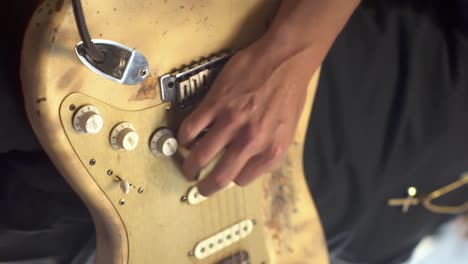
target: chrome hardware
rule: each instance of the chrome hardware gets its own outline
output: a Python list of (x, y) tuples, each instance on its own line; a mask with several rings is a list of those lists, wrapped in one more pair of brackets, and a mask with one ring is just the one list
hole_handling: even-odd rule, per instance
[[(242, 250), (232, 255), (227, 257), (219, 262), (215, 263), (218, 264), (246, 264), (251, 263), (251, 261), (250, 256), (248, 252), (244, 250)], [(260, 263), (264, 264), (267, 262), (262, 262)]]
[(194, 63), (190, 66), (185, 66), (168, 74), (164, 75), (160, 77), (161, 97), (162, 101), (167, 102), (172, 102), (179, 109), (184, 109), (191, 106), (195, 97), (202, 96), (211, 85), (217, 75), (227, 61), (232, 56), (226, 52), (212, 57), (208, 59), (204, 59)]
[(101, 50), (105, 55), (104, 62), (100, 63), (96, 62), (87, 56), (84, 50), (83, 42), (78, 43), (75, 48), (75, 50), (80, 60), (90, 69), (97, 74), (115, 82), (122, 84), (131, 85), (137, 84), (143, 82), (148, 75), (149, 67), (147, 60), (142, 54), (135, 50), (113, 41), (96, 39), (92, 41), (100, 51)]

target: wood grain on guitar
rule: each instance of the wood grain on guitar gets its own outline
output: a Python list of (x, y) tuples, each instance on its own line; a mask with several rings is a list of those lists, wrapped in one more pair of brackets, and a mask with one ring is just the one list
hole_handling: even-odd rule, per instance
[(83, 6), (91, 35), (97, 38), (118, 42), (137, 50), (147, 58), (149, 66), (148, 76), (142, 84), (124, 85), (106, 79), (87, 68), (76, 55), (75, 47), (80, 41), (72, 11), (70, 1), (45, 0), (37, 9), (25, 34), (21, 68), (21, 75), (27, 113), (32, 126), (42, 145), (59, 171), (82, 199), (91, 213), (97, 230), (97, 263), (170, 263), (201, 263), (205, 264), (228, 263), (270, 263), (285, 264), (308, 263), (328, 263), (327, 251), (319, 218), (304, 178), (302, 155), (306, 129), (319, 75), (319, 70), (311, 79), (308, 98), (295, 139), (284, 161), (277, 170), (264, 175), (247, 187), (232, 186), (199, 203), (189, 203), (186, 198), (194, 184), (184, 179), (178, 165), (186, 150), (179, 148), (169, 132), (175, 132), (187, 112), (181, 111), (171, 102), (162, 101), (160, 90), (160, 78), (178, 68), (225, 49), (236, 51), (247, 45), (260, 36), (276, 10), (279, 1), (267, 0), (212, 1), (194, 0), (84, 1)]

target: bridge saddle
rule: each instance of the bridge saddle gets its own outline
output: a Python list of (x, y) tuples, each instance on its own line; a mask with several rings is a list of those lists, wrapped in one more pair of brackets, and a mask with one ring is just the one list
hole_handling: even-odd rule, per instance
[(160, 77), (160, 90), (162, 102), (172, 102), (175, 107), (180, 110), (184, 110), (192, 107), (203, 97), (224, 65), (231, 56), (230, 52), (223, 52), (206, 59), (202, 59), (187, 66), (183, 66), (180, 68)]

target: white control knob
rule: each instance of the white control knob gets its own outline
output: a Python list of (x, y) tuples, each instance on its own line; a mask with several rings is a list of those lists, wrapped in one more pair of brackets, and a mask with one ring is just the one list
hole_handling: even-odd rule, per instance
[(76, 110), (78, 111), (74, 114), (73, 121), (73, 126), (76, 131), (81, 134), (96, 134), (102, 130), (103, 126), (103, 119), (100, 115), (98, 109), (94, 106), (90, 105), (86, 105)]
[(162, 129), (157, 130), (153, 135), (150, 142), (150, 148), (152, 152), (153, 153), (157, 155), (162, 155), (167, 157), (171, 156), (177, 151), (178, 147), (178, 142), (171, 131), (172, 130), (170, 130), (166, 128), (162, 128)]
[(138, 145), (139, 137), (134, 128), (130, 123), (124, 122), (114, 127), (110, 135), (110, 143), (114, 149), (119, 150), (127, 150), (127, 151), (135, 149)]

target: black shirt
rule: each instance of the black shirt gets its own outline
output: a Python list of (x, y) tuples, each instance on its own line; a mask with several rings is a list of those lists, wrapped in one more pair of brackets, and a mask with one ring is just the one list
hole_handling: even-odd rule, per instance
[[(420, 194), (427, 194), (458, 179), (462, 173), (468, 170), (468, 39), (464, 33), (461, 14), (468, 9), (454, 9), (441, 1), (373, 1), (360, 6), (336, 41), (324, 63), (309, 127), (304, 157), (306, 175), (323, 224), (333, 259), (353, 263), (398, 263), (407, 258), (420, 239), (434, 231), (437, 226), (454, 216), (435, 214), (420, 206), (409, 208), (408, 213), (402, 213), (401, 207), (387, 207), (387, 199), (405, 197), (407, 188), (414, 185)], [(467, 186), (447, 195), (437, 203), (449, 205), (462, 205), (468, 197)]]

